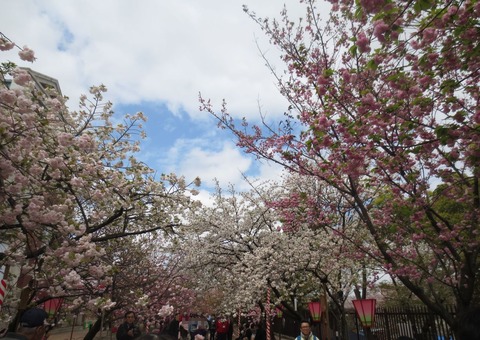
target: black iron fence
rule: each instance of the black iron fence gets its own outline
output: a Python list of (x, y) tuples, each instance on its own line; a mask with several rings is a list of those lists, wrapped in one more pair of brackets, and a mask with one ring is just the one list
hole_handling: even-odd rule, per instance
[[(455, 340), (453, 333), (448, 325), (437, 315), (436, 315), (423, 306), (405, 306), (396, 308), (377, 308), (375, 315), (375, 323), (371, 330), (372, 337), (376, 340), (395, 340), (401, 336), (407, 336), (417, 340)], [(355, 340), (365, 340), (366, 337), (354, 310), (348, 310), (346, 313), (347, 329), (342, 331), (340, 323), (336, 321), (335, 315), (330, 315), (330, 340), (342, 339)], [(295, 338), (300, 332), (300, 321), (284, 316), (285, 317), (273, 319), (272, 327), (272, 331), (287, 338)], [(320, 325), (313, 324), (313, 329), (315, 334), (321, 334)], [(455, 306), (447, 306), (448, 310), (455, 315)]]

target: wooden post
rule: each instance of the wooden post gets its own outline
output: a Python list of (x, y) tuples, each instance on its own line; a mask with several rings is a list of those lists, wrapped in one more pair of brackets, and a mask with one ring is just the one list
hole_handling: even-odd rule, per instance
[(74, 329), (76, 324), (78, 315), (76, 314), (75, 314), (73, 319), (71, 332), (70, 336), (70, 340), (72, 340), (73, 336)]

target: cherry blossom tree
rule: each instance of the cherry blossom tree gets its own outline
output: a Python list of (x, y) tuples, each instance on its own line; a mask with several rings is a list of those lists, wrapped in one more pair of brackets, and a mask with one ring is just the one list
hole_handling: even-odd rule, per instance
[[(312, 225), (307, 215), (298, 212), (301, 201), (311, 195), (322, 199), (316, 207), (336, 205), (341, 208), (341, 198), (333, 191), (319, 185), (317, 179), (290, 175), (281, 183), (265, 183), (255, 186), (249, 192), (238, 192), (232, 187), (225, 192), (218, 186), (212, 199), (214, 203), (212, 207), (202, 207), (189, 217), (189, 224), (179, 229), (183, 238), (179, 242), (185, 262), (198, 277), (196, 283), (200, 291), (211, 291), (216, 287), (222, 287), (220, 297), (219, 312), (249, 311), (259, 307), (266, 310), (266, 292), (268, 288), (272, 291), (271, 312), (275, 305), (283, 305), (285, 312), (300, 320), (304, 315), (293, 307), (295, 298), (300, 306), (305, 306), (309, 301), (317, 299), (322, 295), (332, 302), (331, 309), (345, 329), (344, 305), (347, 298), (356, 286), (362, 286), (361, 265), (354, 262), (357, 253), (351, 250), (348, 242), (336, 237), (336, 233), (341, 232), (347, 237), (359, 237), (363, 231), (356, 228), (358, 222), (346, 212), (335, 215), (342, 218), (343, 227), (333, 230), (320, 225)], [(369, 263), (372, 268), (379, 268), (379, 264)]]
[[(102, 260), (111, 264), (111, 283), (100, 290), (96, 289), (96, 299), (92, 300), (90, 295), (81, 295), (74, 303), (84, 310), (86, 305), (90, 307), (91, 312), (97, 315), (97, 318), (84, 340), (93, 339), (103, 325), (117, 326), (123, 321), (124, 313), (131, 310), (135, 312), (139, 323), (152, 330), (162, 317), (169, 316), (162, 312), (166, 307), (170, 307), (170, 314), (175, 310), (181, 310), (193, 300), (191, 291), (186, 287), (184, 270), (179, 266), (179, 259), (165, 251), (163, 245), (169, 242), (157, 236), (146, 234), (133, 239), (129, 238), (122, 238), (106, 242), (105, 247), (110, 249)], [(106, 305), (106, 301), (111, 303)]]
[[(5, 249), (0, 265), (7, 268), (6, 277), (10, 286), (21, 289), (19, 309), (31, 304), (39, 304), (52, 297), (68, 297), (82, 303), (84, 308), (106, 308), (115, 305), (111, 299), (99, 299), (98, 287), (112, 287), (114, 275), (120, 268), (109, 261), (122, 245), (121, 238), (133, 239), (124, 244), (133, 253), (139, 244), (133, 240), (147, 233), (160, 236), (180, 225), (185, 210), (192, 206), (190, 196), (196, 192), (189, 187), (199, 183), (199, 179), (188, 185), (183, 178), (172, 174), (157, 176), (155, 171), (135, 158), (135, 154), (140, 150), (140, 142), (144, 135), (141, 124), (146, 120), (141, 112), (123, 117), (118, 124), (110, 103), (103, 100), (106, 89), (103, 85), (91, 87), (89, 96), (81, 96), (78, 111), (70, 111), (66, 105), (66, 100), (50, 89), (40, 88), (33, 82), (29, 73), (9, 62), (4, 62), (0, 69), (1, 86), (0, 91), (0, 239)], [(0, 51), (18, 47), (4, 36), (0, 34)], [(21, 59), (34, 62), (34, 52), (24, 46), (19, 53)], [(16, 294), (11, 294), (10, 298), (15, 302)], [(18, 87), (10, 86), (11, 79)]]
[[(328, 3), (305, 0), (306, 16), (297, 22), (290, 19), (286, 9), (282, 11), (280, 20), (263, 19), (245, 9), (281, 51), (286, 68), (284, 73), (272, 69), (280, 91), (291, 102), (284, 119), (279, 125), (264, 121), (262, 125), (250, 125), (244, 120), (240, 126), (229, 113), (225, 104), (218, 114), (210, 102), (201, 97), (201, 107), (216, 117), (222, 127), (230, 129), (238, 138), (238, 146), (258, 157), (272, 160), (301, 175), (314, 177), (340, 194), (353, 210), (372, 240), (369, 251), (362, 254), (383, 262), (384, 270), (400, 281), (426, 305), (453, 327), (455, 318), (445, 307), (443, 296), (437, 294), (436, 287), (441, 286), (454, 300), (460, 313), (479, 300), (475, 293), (479, 275), (479, 156), (479, 71), (479, 4), (473, 1), (342, 1), (332, 0)], [(438, 203), (444, 198), (462, 204), (454, 219)], [(327, 212), (318, 213), (316, 224), (330, 223)], [(353, 246), (361, 250), (365, 243), (363, 239), (350, 239)], [(323, 9), (329, 4), (332, 8), (328, 17)]]

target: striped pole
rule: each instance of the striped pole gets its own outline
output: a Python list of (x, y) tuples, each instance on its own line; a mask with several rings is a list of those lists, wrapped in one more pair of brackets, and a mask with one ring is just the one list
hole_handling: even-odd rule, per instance
[(3, 301), (5, 297), (7, 288), (7, 284), (5, 280), (3, 279), (1, 279), (0, 282), (0, 309), (1, 309), (3, 302)]
[(267, 290), (267, 294), (266, 311), (266, 340), (271, 340), (270, 325), (270, 288), (268, 288)]
[[(237, 329), (238, 337), (240, 337), (240, 333), (241, 321), (241, 310), (242, 309), (238, 308), (238, 314)], [(249, 338), (248, 340), (250, 340)]]

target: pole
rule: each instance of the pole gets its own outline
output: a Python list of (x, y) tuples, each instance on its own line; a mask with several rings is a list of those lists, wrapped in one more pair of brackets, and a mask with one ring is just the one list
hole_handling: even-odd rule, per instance
[(323, 314), (324, 316), (322, 319), (323, 322), (322, 327), (322, 339), (327, 340), (330, 338), (329, 335), (330, 328), (329, 325), (329, 314), (328, 301), (327, 292), (325, 284), (323, 284), (323, 293), (321, 297), (322, 305), (324, 308)]
[(242, 309), (238, 308), (238, 315), (237, 328), (238, 338), (240, 335), (241, 319), (241, 310)]
[(70, 336), (70, 340), (72, 340), (73, 336), (74, 329), (77, 319), (77, 314), (75, 314), (73, 319), (71, 332)]
[(104, 310), (102, 307), (101, 318), (100, 333), (100, 337), (102, 340), (103, 336), (103, 332), (104, 316)]
[(360, 330), (359, 331), (358, 321), (356, 313), (354, 314), (355, 322), (356, 329), (357, 335), (357, 340), (361, 339), (360, 338), (359, 332)]
[(270, 327), (270, 288), (268, 288), (267, 290), (267, 294), (266, 311), (266, 340), (271, 340)]

